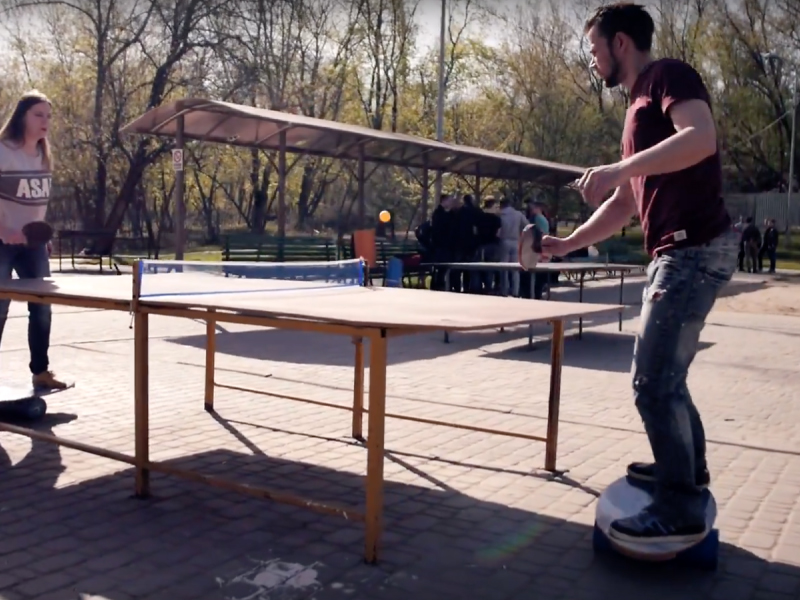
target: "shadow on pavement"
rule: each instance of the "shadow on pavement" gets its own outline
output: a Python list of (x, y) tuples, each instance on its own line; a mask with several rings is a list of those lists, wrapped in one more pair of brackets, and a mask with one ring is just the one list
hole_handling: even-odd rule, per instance
[[(0, 597), (75, 600), (81, 598), (160, 600), (306, 600), (363, 599), (498, 600), (524, 598), (576, 600), (638, 598), (645, 593), (652, 599), (765, 598), (776, 592), (796, 593), (800, 574), (794, 566), (770, 563), (731, 545), (723, 544), (720, 568), (715, 574), (667, 565), (651, 565), (593, 555), (590, 526), (471, 497), (427, 474), (424, 466), (414, 466), (414, 485), (388, 481), (385, 495), (387, 507), (382, 563), (374, 567), (362, 563), (363, 531), (358, 524), (158, 475), (153, 476), (153, 497), (145, 501), (131, 499), (134, 478), (131, 470), (55, 489), (63, 467), (58, 447), (34, 440), (29, 454), (13, 467), (0, 449)], [(169, 461), (172, 465), (355, 506), (362, 504), (364, 479), (358, 475), (267, 456), (218, 450)], [(317, 441), (321, 451), (339, 452), (345, 446), (365, 461), (365, 453), (348, 440)], [(588, 508), (594, 500), (592, 490), (572, 491), (569, 501)], [(569, 484), (552, 481), (554, 505)], [(400, 453), (388, 452), (387, 465), (403, 465)], [(516, 485), (525, 485), (525, 474), (520, 475)]]
[[(225, 354), (245, 358), (293, 364), (312, 364), (334, 366), (354, 366), (354, 347), (350, 339), (344, 336), (274, 329), (255, 329), (246, 331), (218, 331), (216, 337), (216, 354)], [(469, 333), (468, 338), (460, 339), (458, 344), (447, 344), (443, 342), (443, 332), (433, 332), (392, 338), (388, 345), (388, 366), (423, 360), (428, 360), (458, 353), (468, 349), (475, 349), (487, 344), (497, 343), (505, 341), (495, 329)], [(206, 349), (206, 335), (193, 335), (170, 338), (169, 342), (198, 349)], [(369, 365), (369, 342), (365, 338), (365, 364)], [(420, 338), (427, 338), (421, 344)]]
[[(582, 340), (575, 336), (565, 337), (563, 365), (569, 367), (625, 373), (630, 372), (635, 339), (632, 334), (624, 332), (595, 331), (584, 329)], [(486, 352), (482, 356), (487, 358), (538, 363), (550, 365), (550, 339), (536, 339), (530, 352), (525, 352), (528, 348), (527, 344), (512, 348), (494, 352)], [(711, 348), (713, 343), (700, 341), (698, 352)]]

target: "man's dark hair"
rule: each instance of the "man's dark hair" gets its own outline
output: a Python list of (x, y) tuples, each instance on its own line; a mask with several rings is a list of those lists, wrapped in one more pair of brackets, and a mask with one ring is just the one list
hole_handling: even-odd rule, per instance
[(488, 209), (494, 207), (496, 203), (496, 199), (490, 198), (492, 199), (487, 199), (484, 203), (484, 208)]
[(625, 2), (619, 2), (598, 8), (585, 24), (584, 33), (588, 33), (594, 26), (610, 42), (618, 33), (622, 33), (630, 37), (639, 52), (647, 52), (651, 50), (655, 26), (652, 18), (643, 6), (637, 4)]
[(449, 194), (443, 193), (441, 195), (440, 193), (439, 202), (441, 203), (448, 199), (450, 196)]
[(746, 219), (746, 223), (752, 223), (753, 221), (753, 217), (747, 217)]

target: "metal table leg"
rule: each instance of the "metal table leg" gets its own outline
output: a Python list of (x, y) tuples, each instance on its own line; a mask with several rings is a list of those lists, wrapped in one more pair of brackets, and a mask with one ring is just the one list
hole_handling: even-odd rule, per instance
[[(624, 301), (623, 297), (624, 291), (624, 280), (625, 272), (621, 271), (620, 289), (619, 298), (619, 304), (624, 306)], [(619, 316), (619, 330), (621, 333), (622, 329), (623, 315), (623, 311), (620, 311)]]
[(135, 497), (140, 498), (146, 498), (150, 496), (149, 423), (149, 339), (148, 314), (143, 312), (136, 312), (134, 316), (134, 353), (135, 373), (134, 377), (135, 429)]
[[(445, 270), (444, 278), (445, 286), (444, 291), (448, 292), (452, 291), (450, 287), (450, 274), (451, 270), (449, 268)], [(444, 332), (444, 343), (450, 343), (449, 333), (446, 329)]]
[(368, 422), (369, 434), (367, 441), (367, 469), (366, 480), (365, 549), (364, 560), (370, 565), (378, 562), (384, 507), (384, 450), (386, 386), (387, 346), (386, 330), (381, 330), (380, 336), (373, 336), (370, 341), (370, 374)]
[[(584, 287), (585, 273), (583, 270), (580, 274), (579, 293), (579, 303), (583, 303), (583, 295)], [(582, 328), (583, 322), (582, 317), (579, 320), (579, 334), (578, 339), (582, 339)]]
[(545, 461), (545, 470), (558, 475), (557, 464), (558, 432), (559, 426), (560, 399), (564, 340), (564, 321), (554, 321), (551, 348), (551, 365), (550, 384), (548, 408), (547, 435)]
[(353, 341), (355, 349), (353, 413), (352, 418), (352, 437), (357, 440), (364, 441), (363, 430), (364, 398), (364, 346), (362, 337), (354, 337)]

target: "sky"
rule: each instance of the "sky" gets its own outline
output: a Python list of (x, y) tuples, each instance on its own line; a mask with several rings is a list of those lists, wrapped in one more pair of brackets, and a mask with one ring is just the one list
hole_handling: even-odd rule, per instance
[[(442, 4), (441, 0), (420, 0), (416, 11), (415, 20), (419, 28), (418, 45), (422, 50), (432, 46), (438, 46), (440, 36), (441, 16)], [(490, 45), (499, 41), (499, 23), (483, 23), (481, 33), (486, 43)], [(463, 17), (459, 15), (455, 20), (455, 24), (462, 22)], [(504, 0), (492, 0), (498, 4)], [(446, 3), (451, 5), (451, 0)]]
[[(433, 46), (438, 46), (439, 41), (442, 0), (418, 0), (418, 5), (415, 17), (415, 21), (419, 28), (418, 44), (420, 51), (424, 51)], [(487, 23), (483, 22), (481, 32), (485, 39), (486, 43), (491, 44), (499, 39), (498, 31), (500, 27), (498, 23)], [(0, 26), (0, 51), (7, 51), (10, 37), (7, 27)], [(449, 10), (451, 3), (456, 5), (455, 10), (458, 10), (459, 1), (447, 0)], [(505, 0), (490, 0), (497, 5), (505, 2)], [(457, 26), (463, 17), (459, 16), (454, 20)]]

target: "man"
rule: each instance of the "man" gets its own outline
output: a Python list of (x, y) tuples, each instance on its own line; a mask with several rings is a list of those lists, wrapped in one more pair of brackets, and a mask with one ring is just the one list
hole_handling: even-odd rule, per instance
[(778, 245), (779, 235), (776, 227), (776, 223), (775, 219), (769, 219), (765, 221), (767, 226), (763, 236), (763, 242), (761, 250), (759, 254), (759, 271), (763, 270), (763, 258), (765, 254), (770, 262), (769, 273), (775, 274), (776, 268), (776, 257)]
[(757, 226), (754, 222), (753, 217), (747, 217), (746, 222), (746, 226), (743, 231), (740, 242), (741, 246), (744, 250), (746, 271), (749, 273), (756, 273), (758, 269), (758, 252), (761, 245), (761, 234)]
[[(519, 263), (519, 238), (528, 221), (520, 211), (513, 207), (509, 198), (505, 196), (500, 203), (500, 210), (501, 228), (500, 232), (501, 248), (500, 262), (509, 263)], [(520, 282), (520, 271), (501, 273), (501, 295), (506, 297), (509, 293), (509, 276), (511, 280), (511, 295), (519, 298)]]
[(566, 238), (544, 237), (543, 246), (545, 253), (562, 256), (573, 250), (595, 244), (619, 231), (637, 211), (643, 226), (645, 248), (652, 258), (633, 359), (632, 382), (636, 406), (646, 429), (655, 463), (630, 463), (628, 476), (655, 482), (654, 502), (636, 515), (612, 522), (610, 535), (616, 539), (643, 544), (672, 541), (684, 543), (698, 542), (707, 535), (701, 489), (709, 484), (703, 425), (687, 387), (688, 369), (698, 349), (700, 333), (717, 296), (735, 272), (738, 241), (721, 195), (721, 162), (708, 92), (696, 70), (677, 60), (656, 60), (650, 55), (655, 24), (643, 7), (624, 2), (598, 9), (586, 24), (594, 69), (610, 89), (621, 85), (631, 94), (621, 141), (622, 161), (587, 170), (576, 184), (587, 204), (598, 208), (587, 222)]
[[(550, 234), (550, 224), (548, 219), (544, 213), (546, 206), (543, 202), (536, 200), (531, 203), (531, 211), (528, 217), (529, 222), (533, 223), (544, 235)], [(550, 273), (544, 272), (536, 272), (532, 274), (534, 280), (533, 289), (533, 295), (534, 299), (538, 300), (542, 299), (545, 288), (550, 278)]]
[(529, 211), (527, 215), (527, 218), (529, 222), (534, 224), (545, 234), (549, 233), (550, 226), (549, 221), (544, 214), (544, 211), (546, 207), (545, 203), (539, 200), (528, 200), (529, 207)]
[[(448, 194), (440, 194), (439, 204), (432, 214), (431, 219), (430, 241), (434, 263), (442, 263), (455, 262), (457, 226), (455, 214), (452, 210), (454, 203), (454, 198)], [(451, 282), (445, 282), (446, 269), (434, 269), (432, 276), (431, 289), (435, 291), (443, 291), (449, 288)]]
[[(520, 284), (521, 292), (524, 297), (536, 299), (542, 299), (546, 286), (551, 280), (552, 273), (546, 272), (529, 272), (525, 271), (521, 273)], [(540, 200), (531, 198), (525, 201), (526, 207), (525, 216), (528, 222), (534, 225), (540, 230), (543, 235), (556, 235), (551, 231), (550, 222), (545, 212), (546, 204)]]
[(744, 231), (745, 227), (744, 217), (740, 215), (737, 222), (733, 225), (733, 229), (737, 232), (738, 236), (739, 244), (739, 248), (737, 262), (739, 271), (742, 272), (744, 271), (744, 260), (745, 256), (744, 245), (742, 241), (742, 235)]
[[(479, 259), (478, 255), (480, 244), (478, 237), (478, 227), (482, 214), (481, 208), (476, 205), (474, 197), (470, 194), (466, 194), (463, 198), (463, 204), (458, 211), (458, 254), (457, 258), (458, 262), (477, 262)], [(472, 293), (479, 293), (481, 285), (480, 273), (467, 270), (462, 272), (461, 277), (463, 281), (462, 291)]]
[[(485, 201), (478, 229), (478, 235), (480, 243), (478, 261), (492, 263), (499, 262), (501, 255), (501, 241), (499, 236), (502, 225), (496, 200), (490, 197)], [(484, 294), (495, 294), (498, 289), (496, 272), (485, 271), (481, 273)]]

